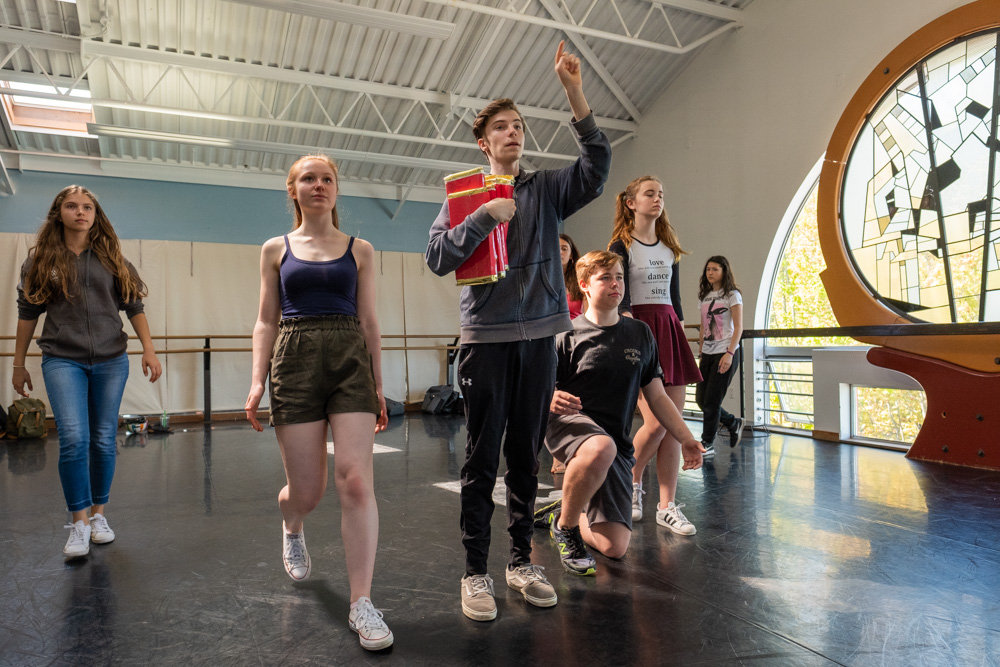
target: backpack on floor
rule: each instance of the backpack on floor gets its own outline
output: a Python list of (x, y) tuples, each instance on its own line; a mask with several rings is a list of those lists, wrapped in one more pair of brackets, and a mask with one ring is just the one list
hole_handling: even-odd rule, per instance
[(452, 386), (448, 385), (441, 385), (428, 388), (423, 399), (422, 410), (424, 413), (440, 415), (441, 414), (450, 414), (454, 404), (457, 399), (457, 394)]
[(387, 417), (399, 416), (405, 414), (405, 407), (404, 403), (395, 400), (387, 397), (385, 398), (386, 406), (386, 411)]
[(38, 399), (28, 398), (22, 398), (14, 401), (7, 411), (7, 436), (19, 439), (47, 437), (47, 428), (45, 424), (46, 410), (44, 402)]

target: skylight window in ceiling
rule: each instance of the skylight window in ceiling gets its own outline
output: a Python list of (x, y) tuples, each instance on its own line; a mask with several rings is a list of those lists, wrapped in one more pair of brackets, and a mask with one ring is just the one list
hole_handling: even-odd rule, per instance
[[(58, 89), (52, 86), (15, 82), (0, 81), (0, 89), (4, 113), (13, 130), (20, 131), (97, 138), (87, 133), (87, 123), (95, 122), (91, 103), (84, 101), (90, 98), (90, 91)], [(80, 99), (79, 103), (69, 98)]]

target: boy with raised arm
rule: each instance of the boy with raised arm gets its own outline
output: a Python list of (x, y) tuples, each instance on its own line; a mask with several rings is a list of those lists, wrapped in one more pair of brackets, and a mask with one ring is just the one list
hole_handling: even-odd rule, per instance
[(489, 104), (477, 116), (472, 131), (494, 174), (515, 176), (513, 199), (492, 199), (451, 229), (446, 202), (431, 228), (425, 262), (437, 275), (446, 275), (459, 267), (498, 224), (508, 220), (507, 247), (509, 268), (506, 277), (493, 284), (464, 286), (461, 297), (461, 359), (458, 370), (465, 403), (468, 435), (465, 463), (461, 472), (461, 526), (466, 554), (466, 571), (461, 583), (462, 612), (472, 620), (489, 621), (496, 617), (493, 583), (487, 569), (494, 488), (502, 446), (508, 470), (505, 476), (511, 557), (505, 573), (506, 582), (534, 606), (555, 606), (557, 595), (538, 567), (530, 562), (534, 502), (537, 490), (538, 453), (544, 434), (555, 378), (554, 335), (571, 328), (561, 269), (558, 234), (563, 220), (600, 195), (610, 170), (611, 150), (608, 139), (597, 126), (583, 92), (579, 58), (564, 51), (560, 41), (555, 58), (555, 70), (569, 101), (581, 154), (573, 164), (561, 169), (529, 172), (519, 167), (524, 141), (524, 122), (513, 101), (504, 97)]
[(610, 252), (594, 250), (577, 261), (577, 278), (589, 304), (586, 313), (573, 321), (573, 330), (556, 336), (558, 362), (556, 382), (544, 443), (555, 459), (567, 464), (561, 499), (535, 513), (538, 523), (548, 527), (559, 548), (564, 569), (578, 575), (594, 574), (597, 565), (584, 543), (611, 559), (623, 557), (631, 540), (631, 473), (635, 460), (630, 432), (640, 390), (659, 423), (682, 444), (683, 470), (701, 467), (703, 447), (687, 428), (678, 410), (663, 389), (656, 342), (647, 324), (618, 314), (618, 307), (623, 295), (624, 277), (620, 256)]

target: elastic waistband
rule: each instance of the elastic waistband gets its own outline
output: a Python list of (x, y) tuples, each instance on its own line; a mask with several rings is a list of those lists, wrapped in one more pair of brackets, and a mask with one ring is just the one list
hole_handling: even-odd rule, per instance
[(674, 313), (676, 312), (673, 306), (669, 304), (632, 304), (630, 307), (633, 313), (656, 314), (664, 315), (668, 313)]
[(360, 323), (357, 317), (352, 315), (338, 314), (334, 315), (296, 317), (279, 320), (279, 332), (295, 331), (341, 329), (355, 331), (360, 331)]

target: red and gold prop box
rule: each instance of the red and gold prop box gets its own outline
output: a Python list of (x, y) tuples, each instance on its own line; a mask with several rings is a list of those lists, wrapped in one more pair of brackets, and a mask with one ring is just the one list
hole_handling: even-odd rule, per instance
[[(450, 223), (452, 228), (463, 222), (470, 214), (493, 198), (513, 198), (513, 176), (486, 175), (481, 167), (450, 175), (444, 178), (447, 193)], [(506, 237), (508, 221), (497, 225), (473, 253), (455, 272), (457, 285), (487, 284), (495, 282), (505, 276), (508, 268)]]

